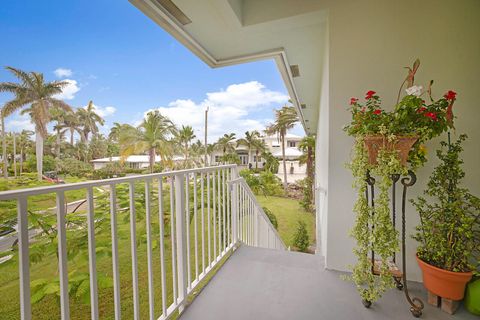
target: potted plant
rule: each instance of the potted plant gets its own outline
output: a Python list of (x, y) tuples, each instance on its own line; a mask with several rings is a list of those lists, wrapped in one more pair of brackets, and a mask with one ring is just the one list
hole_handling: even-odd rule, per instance
[[(452, 109), (456, 96), (456, 92), (450, 91), (438, 100), (434, 100), (431, 94), (432, 80), (425, 91), (422, 86), (414, 86), (414, 78), (420, 64), (417, 59), (412, 68), (408, 68), (408, 74), (400, 87), (398, 98), (393, 110), (387, 111), (382, 108), (380, 96), (373, 90), (366, 92), (364, 104), (356, 98), (350, 98), (350, 111), (353, 119), (344, 129), (348, 135), (355, 137), (352, 159), (348, 166), (354, 175), (354, 186), (357, 190), (358, 196), (354, 208), (356, 219), (351, 235), (356, 239), (357, 245), (354, 251), (358, 259), (351, 277), (363, 299), (368, 302), (376, 301), (385, 290), (394, 286), (394, 282), (390, 273), (390, 258), (399, 249), (398, 233), (393, 226), (390, 216), (390, 202), (389, 191), (392, 184), (391, 176), (395, 174), (405, 174), (409, 169), (414, 170), (426, 162), (426, 151), (424, 143), (453, 127), (453, 114)], [(366, 176), (367, 172), (376, 177), (376, 184), (380, 193), (376, 195), (374, 208), (368, 205), (366, 194), (367, 187)], [(370, 251), (375, 251), (376, 255), (380, 259), (378, 277), (372, 273), (372, 263), (368, 255)], [(400, 98), (406, 84), (405, 96)], [(425, 96), (430, 102), (426, 102)]]
[(437, 296), (452, 300), (460, 300), (464, 297), (465, 287), (472, 277), (473, 273), (478, 271), (479, 263), (478, 253), (480, 240), (480, 199), (470, 193), (468, 189), (461, 187), (460, 183), (465, 174), (461, 167), (463, 163), (460, 155), (463, 150), (461, 144), (468, 137), (462, 134), (455, 143), (450, 143), (450, 134), (447, 142), (441, 142), (441, 148), (437, 152), (440, 163), (433, 171), (424, 194), (430, 201), (423, 197), (419, 197), (412, 201), (420, 216), (420, 224), (414, 237), (419, 243), (417, 250), (417, 261), (423, 273), (423, 281), (425, 286), (429, 291)]

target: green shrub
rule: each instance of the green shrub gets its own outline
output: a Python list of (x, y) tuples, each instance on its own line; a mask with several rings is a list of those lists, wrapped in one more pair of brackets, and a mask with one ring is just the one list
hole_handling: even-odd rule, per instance
[(255, 194), (261, 194), (267, 196), (283, 196), (284, 194), (280, 179), (274, 174), (268, 171), (264, 171), (259, 174), (254, 174), (252, 170), (246, 169), (240, 171), (240, 176), (245, 179), (246, 182)]
[[(51, 156), (46, 154), (43, 158), (43, 171), (45, 172), (50, 171), (54, 171), (55, 169), (55, 159)], [(26, 170), (29, 172), (36, 172), (36, 156), (32, 154), (28, 155), (24, 165)]]
[(260, 184), (264, 186), (266, 194), (266, 195), (273, 196), (282, 196), (284, 195), (284, 191), (282, 187), (281, 180), (273, 173), (269, 171), (262, 171), (259, 176)]
[(265, 213), (276, 230), (277, 228), (278, 230), (278, 222), (276, 217), (271, 210), (266, 207), (262, 207)]
[(303, 252), (307, 252), (307, 250), (309, 246), (309, 237), (305, 222), (300, 220), (299, 219), (298, 224), (296, 231), (294, 235), (293, 243), (294, 245), (299, 251)]
[(83, 177), (86, 176), (93, 171), (93, 169), (91, 165), (73, 158), (67, 158), (63, 159), (58, 159), (57, 162), (57, 167), (58, 173), (63, 174), (67, 174), (79, 177)]
[(313, 181), (308, 177), (297, 182), (300, 186), (302, 190), (302, 194), (303, 196), (301, 201), (300, 199), (300, 205), (306, 210), (304, 211), (312, 212), (314, 211), (313, 198)]

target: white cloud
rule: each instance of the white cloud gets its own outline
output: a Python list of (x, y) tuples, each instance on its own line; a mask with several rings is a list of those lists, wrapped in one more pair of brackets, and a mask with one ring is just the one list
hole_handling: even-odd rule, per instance
[[(100, 117), (104, 118), (112, 115), (116, 112), (116, 108), (112, 106), (103, 107), (93, 104), (93, 107), (95, 111)], [(87, 106), (82, 107), (85, 108), (87, 108)]]
[(204, 101), (197, 103), (189, 99), (185, 100), (176, 100), (165, 106), (157, 108), (162, 114), (168, 117), (178, 126), (185, 125), (191, 125), (194, 129), (195, 133), (198, 138), (203, 140), (204, 128), (204, 113), (207, 106), (209, 107), (208, 120), (208, 130), (209, 142), (212, 142), (225, 133), (234, 132), (238, 137), (243, 136), (245, 131), (258, 130), (264, 130), (268, 121), (260, 117), (260, 112), (280, 106), (288, 101), (289, 97), (283, 93), (269, 90), (262, 84), (256, 81), (237, 84), (229, 85), (226, 90), (216, 92), (206, 93), (207, 98)]
[(71, 69), (61, 68), (56, 68), (58, 69), (54, 70), (54, 74), (59, 78), (71, 77), (73, 73)]
[(31, 118), (27, 115), (17, 115), (19, 116), (14, 116), (14, 118), (12, 119), (6, 118), (5, 125), (7, 133), (8, 132), (20, 132), (23, 130), (27, 130), (34, 131), (35, 129), (33, 124), (30, 119)]
[(67, 85), (63, 88), (62, 93), (55, 95), (54, 98), (62, 100), (71, 100), (75, 98), (75, 94), (79, 91), (80, 91), (80, 87), (78, 85), (76, 80), (68, 79), (64, 79), (63, 81), (67, 82)]

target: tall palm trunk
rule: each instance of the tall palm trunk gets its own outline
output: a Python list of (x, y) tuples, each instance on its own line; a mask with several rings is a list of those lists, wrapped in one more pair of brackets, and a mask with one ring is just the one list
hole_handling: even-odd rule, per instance
[(153, 173), (154, 169), (155, 159), (156, 156), (154, 147), (149, 150), (149, 161), (150, 169), (150, 173)]
[(20, 176), (22, 175), (23, 171), (23, 145), (20, 149)]
[(60, 151), (61, 135), (60, 130), (57, 130), (56, 143), (56, 151), (55, 149), (57, 159), (61, 158), (60, 157)]
[(70, 143), (73, 147), (74, 143), (74, 129), (72, 128), (70, 128)]
[(286, 168), (285, 149), (285, 133), (281, 132), (280, 135), (282, 146), (282, 156), (283, 168), (284, 180), (283, 184), (284, 186), (284, 190), (287, 191), (287, 173)]
[(42, 135), (39, 130), (36, 126), (35, 133), (36, 131), (36, 159), (37, 177), (39, 181), (42, 181), (43, 173), (43, 144), (44, 140)]
[(258, 159), (259, 151), (257, 148), (255, 153), (256, 157), (255, 160), (256, 164), (256, 168), (258, 171)]
[(4, 178), (8, 178), (8, 174), (7, 167), (8, 166), (7, 159), (7, 149), (6, 144), (5, 125), (5, 120), (2, 112), (1, 116), (2, 136), (2, 145), (3, 169), (3, 174)]

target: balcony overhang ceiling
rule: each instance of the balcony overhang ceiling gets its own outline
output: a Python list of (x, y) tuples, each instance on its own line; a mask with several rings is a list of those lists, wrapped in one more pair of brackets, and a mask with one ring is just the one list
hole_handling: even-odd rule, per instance
[(148, 0), (128, 0), (134, 5), (184, 45), (208, 65), (214, 68), (267, 59), (274, 59), (293, 103), (297, 109), (304, 129), (309, 134), (315, 134), (317, 125), (320, 97), (321, 78), (326, 44), (326, 12), (322, 1), (314, 0)]

